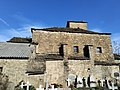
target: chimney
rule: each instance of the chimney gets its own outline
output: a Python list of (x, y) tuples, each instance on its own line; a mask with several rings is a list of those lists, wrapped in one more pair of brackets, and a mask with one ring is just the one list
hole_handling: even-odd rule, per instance
[(78, 28), (86, 30), (88, 29), (87, 26), (87, 22), (83, 21), (67, 21), (67, 26), (65, 27), (70, 28)]

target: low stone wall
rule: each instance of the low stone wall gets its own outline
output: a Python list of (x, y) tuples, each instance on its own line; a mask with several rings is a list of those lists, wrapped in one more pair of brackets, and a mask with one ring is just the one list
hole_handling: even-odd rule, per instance
[(36, 87), (38, 87), (41, 83), (43, 85), (45, 84), (40, 82), (43, 80), (44, 80), (44, 76), (42, 75), (30, 75), (26, 74), (27, 68), (28, 60), (24, 59), (26, 60), (14, 59), (0, 59), (0, 67), (3, 67), (2, 73), (7, 75), (9, 77), (9, 81), (13, 82), (16, 86), (20, 81), (25, 80), (23, 81), (28, 82)]
[(46, 62), (46, 68), (45, 79), (48, 80), (49, 84), (54, 84), (54, 83), (58, 84), (62, 84), (62, 86), (65, 80), (64, 77), (65, 77), (64, 72), (64, 68), (63, 61), (61, 60), (57, 61), (59, 60), (53, 61), (49, 61), (51, 60), (47, 61)]
[[(36, 88), (40, 86), (39, 85), (45, 86), (45, 82), (48, 81), (49, 84), (60, 84), (64, 86), (65, 84), (65, 79), (66, 77), (64, 73), (64, 64), (62, 60), (52, 60), (46, 61), (46, 72), (44, 74), (36, 75), (29, 75), (25, 72), (27, 71), (28, 60), (12, 59), (1, 59), (0, 62), (0, 67), (3, 67), (3, 69), (2, 73), (6, 74), (9, 78), (9, 80), (13, 82), (16, 86), (20, 81), (25, 80), (23, 81), (28, 82), (36, 87)], [(119, 72), (119, 66), (114, 66), (116, 65), (110, 66), (106, 66), (98, 65), (92, 66), (90, 60), (69, 60), (68, 64), (69, 68), (69, 70), (68, 74), (72, 74), (80, 76), (81, 78), (85, 77), (86, 78), (90, 75), (88, 74), (92, 74), (96, 80), (98, 80), (104, 78), (105, 76), (110, 78), (114, 78), (114, 74), (115, 72)]]

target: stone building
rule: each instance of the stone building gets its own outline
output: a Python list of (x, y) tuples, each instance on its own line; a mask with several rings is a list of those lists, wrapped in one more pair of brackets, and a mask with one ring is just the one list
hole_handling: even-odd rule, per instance
[(67, 78), (74, 78), (77, 76), (76, 75), (82, 78), (85, 77), (86, 79), (89, 75), (93, 77), (96, 81), (102, 79), (106, 77), (109, 79), (114, 79), (115, 77), (115, 73), (119, 73), (119, 62), (115, 60), (112, 52), (112, 48), (110, 36), (112, 34), (108, 33), (101, 33), (95, 32), (88, 30), (87, 26), (87, 22), (81, 21), (68, 21), (66, 27), (67, 28), (58, 28), (58, 27), (39, 29), (31, 28), (32, 36), (32, 40), (27, 41), (27, 43), (16, 42), (16, 40), (11, 40), (7, 43), (0, 43), (0, 47), (3, 49), (0, 49), (0, 69), (9, 76), (11, 81), (12, 81), (16, 84), (20, 82), (21, 80), (28, 81), (36, 87), (38, 87), (41, 83), (44, 87), (44, 83), (47, 81), (51, 84), (60, 84), (64, 86), (65, 87), (67, 83), (66, 82)]

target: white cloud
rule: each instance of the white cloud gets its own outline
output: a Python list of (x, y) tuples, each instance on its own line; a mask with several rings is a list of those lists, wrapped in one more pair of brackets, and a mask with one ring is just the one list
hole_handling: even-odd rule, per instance
[(102, 30), (98, 28), (93, 28), (95, 29), (90, 29), (91, 31), (98, 32), (102, 32)]
[(0, 21), (4, 23), (6, 26), (10, 26), (4, 19), (0, 18)]
[[(7, 41), (13, 37), (31, 37), (31, 28), (40, 28), (38, 29), (43, 28), (45, 27), (38, 26), (26, 25), (23, 26), (19, 28), (15, 28), (17, 29), (12, 28), (5, 30), (6, 32), (4, 34), (0, 35), (0, 41), (3, 41), (1, 42), (6, 41)], [(3, 31), (4, 31), (4, 30), (3, 29)]]
[[(0, 18), (0, 21), (7, 26), (5, 29), (2, 29), (2, 34), (0, 36), (0, 41), (6, 41), (12, 38), (13, 37), (31, 37), (31, 28), (40, 28), (38, 29), (43, 28), (45, 27), (35, 24), (37, 25), (25, 24), (23, 25), (19, 28), (15, 28), (11, 27), (9, 23), (6, 22), (8, 21), (3, 20), (5, 19)], [(30, 20), (24, 17), (18, 16), (19, 15), (15, 16), (23, 21), (30, 21)]]

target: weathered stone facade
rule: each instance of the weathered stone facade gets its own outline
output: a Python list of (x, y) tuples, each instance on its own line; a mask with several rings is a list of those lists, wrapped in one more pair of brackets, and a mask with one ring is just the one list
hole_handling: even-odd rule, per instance
[[(79, 27), (78, 22), (77, 25), (76, 25), (72, 23), (69, 25), (73, 28), (72, 29), (68, 27), (66, 28), (57, 28), (39, 29), (32, 29), (32, 42), (36, 44), (36, 53), (37, 55), (56, 54), (63, 56), (63, 60), (61, 62), (61, 66), (59, 67), (60, 60), (54, 60), (52, 59), (48, 62), (46, 62), (46, 71), (47, 79), (52, 85), (52, 83), (56, 83), (61, 84), (62, 82), (62, 81), (59, 83), (58, 79), (63, 80), (63, 84), (65, 84), (64, 82), (68, 76), (69, 74), (78, 75), (78, 76), (87, 78), (90, 75), (95, 76), (93, 77), (97, 80), (102, 79), (106, 77), (110, 79), (114, 78), (114, 73), (117, 72), (119, 73), (119, 63), (114, 61), (114, 57), (113, 57), (111, 41), (109, 33), (97, 33), (89, 32), (86, 30), (87, 28), (87, 24), (86, 23), (82, 23), (85, 25), (82, 25), (82, 29)], [(74, 47), (77, 47), (77, 52), (74, 51)], [(108, 63), (107, 65), (103, 64), (100, 63), (102, 62)], [(62, 55), (61, 52), (60, 48), (64, 48), (63, 49)], [(65, 65), (64, 62), (65, 60), (67, 63), (67, 65)], [(86, 28), (85, 30), (83, 30), (83, 28)], [(74, 28), (78, 28), (74, 30)], [(52, 63), (49, 62), (51, 61)], [(98, 64), (99, 62), (99, 66)], [(49, 66), (49, 70), (48, 68)], [(56, 71), (55, 69), (56, 67)], [(66, 72), (65, 70), (66, 68)]]
[(66, 87), (67, 83), (66, 81), (69, 75), (79, 76), (79, 77), (83, 78), (83, 77), (87, 78), (89, 75), (93, 76), (97, 81), (106, 77), (110, 79), (114, 79), (114, 74), (115, 72), (119, 73), (119, 67), (120, 63), (115, 61), (113, 56), (112, 49), (111, 41), (110, 37), (110, 33), (100, 33), (94, 32), (87, 30), (87, 23), (82, 21), (81, 23), (79, 22), (71, 22), (73, 23), (68, 22), (67, 28), (55, 28), (37, 29), (33, 29), (32, 27), (32, 41), (28, 46), (29, 48), (32, 44), (33, 47), (30, 52), (29, 57), (30, 58), (23, 59), (18, 57), (18, 59), (6, 58), (5, 57), (0, 59), (0, 67), (4, 67), (2, 72), (9, 76), (10, 81), (14, 82), (16, 86), (20, 81), (24, 80), (25, 82), (29, 81), (30, 83), (36, 87), (38, 87), (41, 83), (41, 85), (45, 86), (45, 82), (48, 81), (50, 85), (51, 84), (60, 84)]
[[(112, 47), (110, 39), (110, 35), (106, 35), (92, 34), (93, 35), (89, 34), (83, 34), (73, 33), (57, 32), (51, 32), (36, 30), (38, 31), (33, 31), (33, 42), (39, 43), (38, 44), (36, 52), (37, 51), (36, 53), (44, 54), (51, 53), (59, 53), (59, 50), (60, 44), (68, 44), (64, 47), (67, 49), (65, 53), (66, 54), (68, 55), (66, 56), (78, 56), (76, 55), (83, 57), (84, 57), (84, 53), (83, 48), (84, 50), (85, 45), (92, 45), (93, 47), (94, 60), (113, 60)], [(78, 53), (74, 53), (73, 45), (74, 46), (79, 46), (79, 51)], [(101, 47), (102, 49), (102, 53), (100, 53), (100, 54), (96, 52), (96, 48), (98, 47)]]

